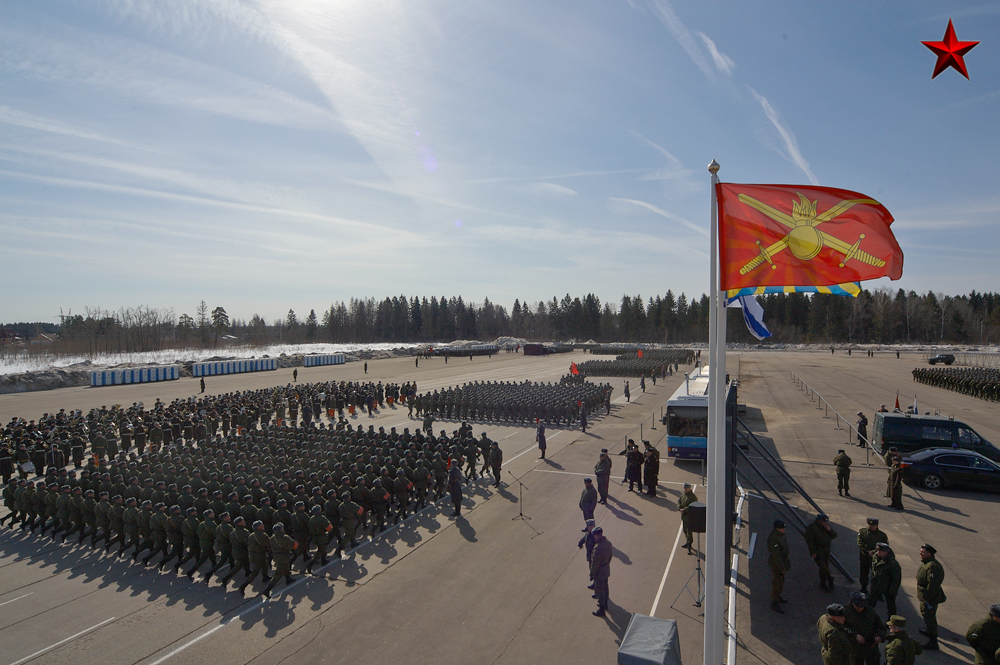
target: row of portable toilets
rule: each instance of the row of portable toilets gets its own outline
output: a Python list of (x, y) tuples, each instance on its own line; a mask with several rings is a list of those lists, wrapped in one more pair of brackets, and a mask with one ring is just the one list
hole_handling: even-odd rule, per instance
[[(172, 380), (180, 379), (180, 366), (160, 366), (158, 367), (136, 368), (117, 370), (95, 370), (90, 373), (90, 385), (93, 387)], [(247, 360), (192, 363), (192, 376), (197, 377), (275, 370), (279, 367), (277, 358), (264, 358)], [(316, 354), (303, 356), (304, 367), (346, 364), (345, 354)]]
[(309, 367), (329, 365), (338, 365), (346, 363), (346, 358), (344, 354), (317, 354), (313, 355), (307, 355), (303, 357), (304, 366)]
[(277, 370), (277, 358), (263, 358), (258, 359), (231, 361), (205, 362), (192, 364), (192, 376), (197, 377), (262, 371)]
[(103, 370), (91, 371), (90, 375), (92, 387), (172, 380), (178, 379), (180, 375), (180, 366), (160, 366), (145, 368), (134, 368), (119, 370)]

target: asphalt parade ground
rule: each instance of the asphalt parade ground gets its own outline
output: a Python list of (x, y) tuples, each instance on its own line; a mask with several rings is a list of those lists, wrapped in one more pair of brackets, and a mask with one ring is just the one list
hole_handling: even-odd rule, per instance
[[(632, 612), (677, 620), (684, 663), (702, 662), (702, 608), (694, 605), (696, 560), (683, 550), (676, 499), (685, 480), (703, 497), (702, 465), (669, 461), (658, 416), (684, 372), (641, 390), (631, 378), (631, 402), (624, 401), (622, 378), (594, 378), (614, 386), (611, 414), (594, 414), (587, 430), (548, 428), (548, 459), (539, 460), (532, 427), (474, 423), (474, 430), (500, 442), (505, 458), (500, 488), (481, 478), (466, 489), (462, 518), (453, 518), (447, 497), (307, 577), (294, 568), (298, 581), (288, 588), (279, 583), (271, 600), (262, 599), (259, 580), (243, 599), (237, 591), (136, 565), (92, 549), (7, 529), (0, 532), (0, 665), (30, 663), (116, 664), (203, 663), (612, 663)], [(999, 598), (995, 572), (1000, 569), (996, 496), (977, 492), (904, 490), (902, 514), (885, 506), (885, 467), (874, 455), (868, 468), (862, 448), (846, 448), (846, 433), (790, 378), (793, 371), (848, 419), (863, 408), (870, 418), (881, 403), (910, 403), (917, 390), (920, 409), (955, 414), (992, 442), (1000, 443), (998, 405), (912, 382), (909, 372), (921, 363), (918, 356), (846, 354), (839, 352), (730, 352), (728, 372), (739, 377), (749, 425), (828, 514), (838, 533), (833, 552), (857, 578), (856, 534), (867, 516), (879, 516), (904, 570), (898, 607), (915, 628), (922, 626), (916, 609), (914, 577), (921, 543), (934, 543), (946, 572), (944, 587), (949, 600), (938, 611), (942, 651), (921, 656), (920, 663), (972, 662), (963, 632)], [(815, 622), (830, 601), (845, 602), (853, 587), (837, 572), (835, 592), (823, 592), (802, 538), (788, 529), (793, 565), (786, 578), (787, 615), (769, 610), (770, 577), (764, 544), (776, 514), (768, 499), (749, 498), (740, 541), (737, 624), (740, 663), (818, 663)], [(367, 376), (361, 363), (299, 370), (299, 382), (335, 380), (417, 381), (420, 392), (474, 381), (558, 381), (572, 362), (591, 358), (579, 352), (541, 358), (503, 353), (490, 357), (421, 360), (419, 369), (411, 358), (369, 361)], [(614, 465), (609, 503), (594, 515), (614, 547), (608, 616), (593, 617), (584, 551), (577, 548), (583, 522), (578, 503), (583, 478), (591, 474), (601, 448), (609, 448)], [(0, 418), (35, 418), (48, 411), (191, 397), (199, 392), (197, 378), (169, 382), (0, 396)], [(628, 438), (649, 440), (661, 450), (660, 482), (656, 499), (630, 491), (621, 482), (625, 458), (617, 456)], [(289, 384), (293, 370), (207, 378), (208, 394)], [(852, 498), (838, 497), (832, 459), (841, 446), (853, 456)], [(404, 408), (384, 408), (375, 417), (355, 416), (353, 424), (415, 429)], [(809, 522), (815, 516), (804, 500), (785, 494)], [(457, 430), (458, 422), (438, 421), (434, 429)], [(752, 535), (757, 534), (754, 555), (747, 561)]]

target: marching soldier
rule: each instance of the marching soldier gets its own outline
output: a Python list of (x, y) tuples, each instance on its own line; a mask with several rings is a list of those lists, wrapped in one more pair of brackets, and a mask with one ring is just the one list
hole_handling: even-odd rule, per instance
[(280, 522), (273, 525), (273, 534), (270, 539), (270, 546), (272, 554), (272, 558), (275, 568), (272, 578), (263, 592), (264, 597), (270, 598), (270, 592), (277, 583), (279, 579), (284, 578), (286, 586), (291, 584), (296, 580), (291, 575), (291, 565), (295, 551), (298, 547), (298, 543), (284, 532), (284, 526)]
[(312, 541), (316, 546), (316, 553), (312, 560), (307, 565), (306, 571), (310, 574), (318, 558), (322, 566), (326, 566), (329, 562), (327, 556), (327, 548), (330, 538), (330, 532), (334, 529), (330, 521), (323, 513), (322, 508), (318, 505), (314, 505), (311, 509), (311, 516), (309, 522), (309, 529)]
[(230, 535), (230, 541), (232, 545), (233, 562), (229, 571), (222, 581), (222, 587), (225, 589), (232, 578), (238, 570), (243, 570), (245, 577), (249, 577), (250, 573), (249, 552), (248, 548), (249, 546), (250, 532), (246, 529), (245, 520), (242, 516), (238, 516), (233, 519), (233, 529)]
[[(257, 576), (261, 575), (264, 582), (268, 582), (272, 579), (268, 572), (268, 557), (271, 553), (271, 538), (266, 535), (263, 522), (257, 520), (252, 524), (253, 529), (248, 538), (248, 552), (250, 564), (250, 573), (239, 588), (240, 595), (245, 595), (246, 588), (255, 580)], [(223, 582), (228, 582), (229, 576)]]

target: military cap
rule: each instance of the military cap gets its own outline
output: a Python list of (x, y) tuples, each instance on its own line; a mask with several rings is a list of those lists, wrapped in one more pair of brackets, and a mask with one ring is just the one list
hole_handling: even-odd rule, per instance
[(890, 550), (890, 546), (886, 543), (877, 543), (876, 545), (876, 549), (880, 551), (888, 551)]
[(109, 497), (109, 492), (107, 491), (102, 491), (98, 494), (99, 498)]
[(210, 508), (207, 508), (202, 514), (203, 519), (208, 519), (212, 516), (214, 516), (214, 510)]
[(587, 484), (591, 484), (592, 482), (591, 478), (587, 477), (589, 478), (585, 478), (584, 481)]
[(776, 519), (773, 524), (773, 528), (777, 529), (786, 528), (785, 522), (780, 519)]
[(906, 621), (905, 617), (898, 615), (892, 615), (888, 620), (886, 625), (899, 628), (906, 628)]
[[(84, 492), (84, 496), (94, 496), (94, 490), (92, 489), (88, 489)], [(30, 487), (30, 482), (29, 485)]]
[(587, 519), (585, 522), (586, 526), (594, 526), (596, 523), (594, 519)]
[(688, 489), (692, 488), (692, 485), (689, 483), (685, 482), (683, 485), (683, 489)]
[(264, 523), (260, 520), (255, 520), (252, 524), (252, 528), (256, 530), (257, 529), (261, 529), (264, 527)]
[[(261, 504), (265, 504), (265, 503), (269, 504), (271, 500), (269, 496), (264, 496), (260, 499)], [(251, 500), (252, 502), (252, 498), (251, 496)]]
[(862, 411), (858, 411), (860, 412), (857, 412), (857, 416), (858, 414), (859, 416), (864, 415)]
[(219, 519), (223, 520), (232, 516), (230, 514), (228, 511), (224, 511), (218, 515)]
[(595, 535), (603, 535), (603, 528), (599, 526), (596, 526), (591, 532)]
[(937, 551), (934, 547), (929, 544), (925, 544), (920, 548), (925, 550), (932, 555), (936, 554), (936, 550)]
[(278, 522), (273, 525), (272, 530), (274, 532), (282, 532), (284, 531), (284, 527), (283, 523), (279, 522)]
[(841, 617), (845, 616), (845, 609), (842, 604), (836, 603), (832, 603), (827, 608), (827, 614), (832, 617)]
[(874, 517), (871, 517), (867, 518), (867, 524), (872, 525), (878, 525), (879, 523), (879, 519)]
[(174, 505), (170, 508), (170, 512), (180, 514), (181, 512), (181, 507), (178, 505)]
[(843, 453), (846, 451), (843, 449), (838, 449), (838, 453)]
[(306, 504), (302, 501), (296, 501), (294, 505), (294, 508), (297, 509), (300, 507), (304, 507), (305, 505)]
[(989, 613), (991, 616), (1000, 618), (1000, 604), (995, 604), (990, 607)]
[(348, 491), (344, 491), (341, 495), (341, 499), (345, 501), (350, 500), (352, 494)]
[(865, 605), (867, 601), (867, 596), (864, 592), (856, 591), (851, 594), (851, 603), (855, 605)]
[(819, 513), (816, 519), (820, 521), (826, 521), (830, 518), (824, 513)]
[(310, 511), (313, 514), (319, 514), (323, 511), (322, 510), (321, 506), (317, 505), (313, 505)]
[(186, 511), (186, 515), (190, 516), (193, 515), (197, 515), (197, 508), (192, 506), (193, 507), (189, 507)]

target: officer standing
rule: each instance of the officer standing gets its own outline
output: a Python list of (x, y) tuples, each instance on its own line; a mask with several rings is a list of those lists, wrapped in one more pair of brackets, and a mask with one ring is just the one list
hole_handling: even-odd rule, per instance
[(686, 540), (684, 547), (688, 550), (688, 555), (695, 555), (692, 550), (693, 540), (693, 532), (690, 527), (689, 510), (690, 505), (698, 501), (698, 497), (694, 493), (691, 483), (683, 483), (683, 492), (678, 496), (677, 503), (678, 510), (680, 514), (682, 523), (682, 527)]
[(852, 463), (852, 459), (845, 453), (844, 449), (840, 449), (833, 460), (836, 470), (838, 490), (838, 494), (844, 496), (850, 496), (849, 491), (849, 480), (851, 471), (850, 467)]
[(904, 474), (901, 465), (901, 457), (897, 456), (893, 457), (888, 480), (889, 494), (891, 501), (889, 507), (899, 510), (904, 510), (901, 499), (902, 495), (903, 477)]
[(607, 453), (607, 449), (602, 449), (600, 454), (598, 463), (594, 466), (594, 473), (597, 479), (597, 489), (600, 496), (599, 503), (603, 505), (607, 504), (612, 463)]
[(595, 544), (591, 560), (591, 577), (594, 582), (594, 597), (598, 602), (598, 609), (593, 612), (593, 616), (604, 617), (609, 601), (609, 587), (610, 565), (613, 555), (612, 544), (603, 534), (603, 528), (598, 526), (592, 532), (595, 540)]
[(499, 489), (500, 483), (500, 475), (502, 466), (503, 454), (497, 442), (493, 442), (489, 459), (492, 471), (495, 481), (494, 486)]
[(777, 613), (785, 614), (779, 603), (789, 602), (781, 596), (784, 584), (784, 575), (790, 568), (789, 549), (785, 534), (786, 526), (783, 520), (774, 520), (773, 529), (768, 538), (768, 548), (769, 554), (768, 563), (772, 572), (772, 582), (771, 609)]
[(867, 444), (867, 438), (868, 436), (867, 431), (868, 419), (860, 410), (857, 414), (858, 418), (857, 423), (857, 429), (859, 442), (857, 447), (865, 447)]
[(975, 651), (975, 665), (991, 665), (996, 663), (995, 655), (1000, 648), (1000, 604), (995, 604), (990, 607), (988, 615), (974, 623), (970, 626), (966, 634), (966, 639)]
[(885, 649), (886, 665), (914, 665), (916, 655), (922, 654), (921, 646), (906, 633), (906, 620), (903, 616), (894, 615), (888, 620), (889, 634)]
[(838, 535), (829, 524), (829, 519), (826, 514), (820, 513), (812, 524), (805, 530), (805, 538), (810, 554), (817, 563), (820, 580), (820, 589), (824, 590), (833, 591), (833, 578), (829, 570), (829, 563), (832, 541)]
[(927, 650), (938, 650), (938, 628), (936, 613), (939, 605), (947, 600), (941, 586), (944, 578), (944, 567), (935, 559), (936, 549), (929, 544), (924, 544), (920, 549), (920, 556), (922, 564), (916, 575), (917, 585), (917, 594), (920, 612), (924, 620), (926, 628), (918, 631), (930, 639), (922, 647)]
[(594, 511), (598, 502), (598, 492), (594, 489), (591, 478), (584, 478), (584, 489), (582, 492), (579, 504), (581, 510), (582, 510), (585, 521), (594, 519)]
[(860, 529), (858, 534), (857, 541), (859, 552), (859, 564), (861, 591), (867, 593), (868, 589), (868, 583), (873, 561), (878, 543), (888, 543), (888, 536), (879, 529), (879, 518), (869, 517), (867, 521), (867, 527)]
[[(578, 543), (578, 548), (582, 549), (586, 545), (586, 558), (589, 572), (594, 548), (596, 544), (596, 540), (593, 534), (593, 530), (596, 525), (594, 519), (588, 519), (586, 522), (585, 533)], [(589, 589), (594, 590), (594, 581), (591, 575)]]
[(876, 548), (876, 555), (873, 559), (872, 570), (872, 592), (868, 602), (870, 607), (875, 608), (879, 600), (884, 598), (887, 606), (887, 613), (890, 617), (896, 613), (896, 598), (901, 582), (901, 568), (891, 548), (885, 543), (877, 543)]
[(539, 422), (536, 431), (536, 439), (540, 453), (539, 459), (545, 459), (547, 444), (546, 439), (545, 426), (543, 422)]
[(867, 595), (862, 592), (853, 592), (851, 596), (851, 603), (845, 609), (845, 625), (853, 634), (851, 653), (852, 665), (880, 665), (880, 657), (879, 644), (884, 642), (886, 638), (886, 626), (876, 612), (867, 605)]
[(646, 494), (650, 496), (656, 496), (656, 487), (658, 482), (658, 478), (660, 462), (659, 452), (647, 441), (643, 441), (645, 447), (643, 467), (644, 473), (644, 485), (647, 487)]
[(453, 512), (451, 516), (456, 517), (461, 516), (462, 489), (461, 459), (452, 459), (449, 471), (449, 492), (454, 508)]
[(817, 622), (817, 628), (821, 645), (822, 660), (824, 665), (851, 665), (851, 643), (845, 624), (845, 608), (837, 602), (828, 606), (826, 614), (822, 615)]

